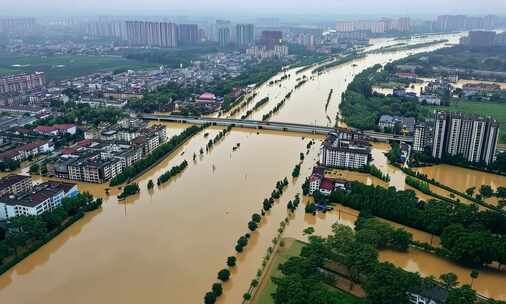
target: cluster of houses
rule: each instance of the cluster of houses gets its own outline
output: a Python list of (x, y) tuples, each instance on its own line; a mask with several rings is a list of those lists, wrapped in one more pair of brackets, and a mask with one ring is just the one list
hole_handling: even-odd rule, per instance
[(114, 125), (107, 126), (96, 130), (86, 130), (85, 139), (69, 147), (62, 149), (58, 156), (52, 159), (46, 164), (47, 170), (47, 175), (70, 180), (94, 183), (102, 183), (110, 180), (120, 174), (127, 168), (151, 154), (154, 150), (167, 141), (166, 127), (162, 125), (149, 126), (141, 120), (127, 118)]
[(347, 189), (351, 183), (337, 177), (333, 174), (333, 169), (360, 169), (368, 165), (371, 158), (371, 149), (367, 137), (361, 133), (353, 131), (349, 129), (337, 129), (336, 132), (329, 133), (320, 148), (319, 162), (313, 169), (312, 173), (309, 179), (309, 189), (311, 194), (317, 191), (324, 195), (330, 195), (335, 189)]
[(60, 206), (64, 198), (76, 196), (79, 192), (77, 185), (72, 183), (50, 181), (35, 185), (29, 176), (11, 174), (0, 179), (0, 221), (23, 215), (32, 215), (37, 216), (54, 209)]
[(75, 135), (77, 131), (76, 125), (72, 124), (55, 124), (57, 125), (47, 126), (41, 125), (31, 129), (18, 126), (7, 127), (0, 134), (0, 163), (11, 162), (13, 161), (20, 162), (37, 157), (41, 155), (48, 154), (55, 151), (55, 140), (67, 135)]
[(350, 182), (346, 180), (333, 177), (329, 172), (327, 168), (322, 166), (317, 165), (313, 169), (312, 173), (309, 179), (309, 183), (310, 195), (318, 191), (323, 195), (327, 196), (337, 189), (345, 190), (349, 188)]

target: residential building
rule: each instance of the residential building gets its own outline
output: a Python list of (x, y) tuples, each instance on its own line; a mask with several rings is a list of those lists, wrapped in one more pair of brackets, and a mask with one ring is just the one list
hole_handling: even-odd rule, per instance
[(41, 140), (36, 140), (32, 142), (27, 144), (25, 144), (20, 146), (9, 150), (0, 154), (0, 161), (5, 161), (11, 159), (17, 161), (23, 161), (31, 157), (37, 156), (41, 154), (46, 154), (50, 152), (54, 151), (54, 146), (52, 142)]
[(227, 46), (231, 43), (231, 33), (229, 28), (228, 27), (218, 28), (218, 42), (220, 47), (223, 48)]
[(355, 31), (354, 25), (353, 21), (337, 21), (336, 24), (336, 31), (339, 32), (351, 32)]
[(177, 47), (177, 25), (173, 23), (161, 22), (126, 21), (127, 40), (131, 45), (138, 46), (152, 46), (166, 48), (173, 48)]
[(489, 164), (495, 160), (496, 148), (499, 132), (499, 125), (494, 118), (466, 115), (461, 113), (437, 112), (435, 118), (435, 124), (433, 140), (432, 156), (436, 158), (442, 158), (446, 155), (451, 156), (462, 156), (466, 161), (473, 162), (482, 162)]
[(421, 103), (424, 103), (432, 105), (441, 105), (441, 99), (439, 96), (430, 94), (423, 94), (418, 97), (418, 101)]
[(326, 174), (325, 168), (320, 166), (313, 167), (313, 171), (309, 179), (310, 190), (310, 194), (312, 194), (316, 191), (318, 191), (322, 194), (327, 196), (337, 189), (341, 189), (344, 190), (348, 189), (351, 183), (345, 180), (336, 178), (330, 175)]
[(413, 150), (417, 152), (424, 152), (426, 147), (430, 146), (430, 130), (427, 124), (421, 123), (415, 126), (414, 134), (413, 149)]
[(197, 24), (179, 24), (177, 27), (177, 34), (178, 32), (177, 39), (178, 43), (182, 45), (193, 45), (199, 42), (199, 29)]
[(34, 128), (34, 132), (45, 135), (63, 135), (67, 134), (71, 135), (75, 135), (77, 131), (77, 127), (73, 124), (55, 124), (57, 125), (49, 126), (43, 126), (41, 125)]
[(0, 94), (7, 93), (22, 93), (37, 89), (44, 87), (45, 81), (45, 76), (43, 72), (36, 72), (31, 74), (26, 74), (28, 73), (14, 75), (0, 76)]
[(252, 24), (237, 24), (236, 27), (236, 43), (239, 47), (243, 48), (252, 46), (255, 42), (255, 38), (254, 25)]
[(448, 296), (448, 290), (444, 288), (437, 285), (435, 285), (431, 288), (422, 289), (415, 291), (408, 291), (408, 299), (409, 303), (414, 304), (443, 304), (447, 302)]
[(33, 187), (32, 191), (24, 192), (19, 192), (15, 194), (8, 194), (0, 197), (0, 220), (3, 220), (24, 215), (28, 215), (39, 216), (46, 212), (53, 210), (61, 205), (63, 198), (68, 197), (73, 197), (79, 193), (77, 185), (69, 183), (51, 182), (47, 182)]
[(121, 158), (115, 157), (108, 159), (102, 159), (99, 152), (97, 154), (84, 158), (76, 160), (68, 165), (69, 179), (72, 180), (94, 183), (102, 183), (110, 180), (123, 172), (123, 166), (124, 162)]
[(0, 33), (10, 34), (22, 36), (30, 35), (34, 33), (37, 28), (37, 24), (35, 18), (0, 18)]
[(277, 45), (270, 49), (269, 49), (265, 47), (261, 47), (255, 46), (250, 48), (246, 50), (246, 54), (249, 56), (259, 59), (283, 58), (289, 55), (289, 50), (287, 46), (283, 45)]
[(496, 41), (496, 32), (494, 31), (470, 31), (468, 35), (468, 37), (463, 37), (460, 42), (462, 44), (472, 47), (492, 47), (495, 45)]
[(282, 44), (283, 40), (283, 35), (281, 31), (262, 31), (260, 39), (260, 44), (268, 49), (272, 49), (276, 46)]
[(353, 168), (357, 169), (365, 166), (368, 164), (370, 157), (370, 147), (368, 142), (360, 140), (349, 140), (343, 139), (338, 133), (330, 133), (322, 144), (320, 151), (320, 164), (327, 167), (344, 168)]
[(0, 197), (9, 194), (16, 194), (22, 192), (27, 192), (31, 191), (32, 187), (32, 182), (30, 177), (22, 175), (10, 174), (0, 179)]
[(413, 133), (415, 129), (416, 119), (413, 117), (394, 116), (388, 115), (381, 115), (381, 116), (378, 122), (378, 126), (384, 130), (387, 128), (393, 131), (397, 126), (400, 131), (411, 134)]

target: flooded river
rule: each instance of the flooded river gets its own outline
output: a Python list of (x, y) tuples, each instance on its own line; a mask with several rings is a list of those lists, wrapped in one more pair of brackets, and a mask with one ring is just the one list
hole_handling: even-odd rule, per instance
[[(80, 184), (80, 189), (105, 198), (102, 209), (91, 213), (0, 277), (0, 297), (3, 303), (87, 303), (201, 303), (204, 295), (217, 280), (217, 272), (224, 268), (227, 256), (235, 255), (234, 246), (238, 238), (248, 231), (247, 224), (253, 213), (260, 212), (263, 199), (269, 196), (278, 180), (289, 176), (290, 185), (279, 201), (262, 221), (258, 230), (254, 232), (246, 250), (238, 256), (238, 266), (232, 270), (231, 280), (224, 285), (224, 294), (218, 303), (239, 303), (256, 273), (281, 221), (287, 216), (286, 203), (300, 191), (302, 183), (316, 161), (322, 137), (316, 136), (312, 138), (316, 143), (306, 156), (298, 179), (291, 179), (291, 171), (299, 161), (299, 152), (306, 152), (306, 145), (312, 139), (306, 134), (287, 133), (234, 129), (210, 151), (200, 156), (199, 152), (222, 128), (209, 128), (191, 139), (169, 157), (138, 179), (141, 190), (140, 194), (119, 203), (114, 195), (108, 196), (104, 193), (107, 185)], [(408, 51), (384, 54), (374, 54), (328, 71), (303, 85), (270, 120), (335, 126), (340, 96), (354, 76), (362, 70), (377, 63), (384, 63), (407, 56)], [(328, 234), (333, 223), (337, 221), (352, 226), (358, 213), (348, 208), (340, 207), (330, 213), (313, 216), (304, 214), (304, 208), (298, 208), (284, 236), (302, 238), (302, 230), (308, 226), (314, 226), (319, 234)], [(382, 258), (410, 270), (416, 270), (426, 275), (438, 275), (439, 271), (461, 273), (460, 266), (450, 263), (437, 267), (442, 260), (434, 256), (414, 253), (404, 254), (382, 252)], [(256, 100), (235, 115), (240, 117), (260, 99), (269, 96), (270, 101), (250, 115), (251, 119), (260, 119), (276, 105), (294, 86), (301, 76), (311, 77), (311, 70), (298, 74), (291, 70), (289, 79), (276, 86), (261, 85)], [(482, 273), (474, 285), (480, 293), (502, 299), (506, 299), (503, 289), (506, 274)], [(404, 174), (387, 164), (383, 154), (389, 147), (383, 144), (375, 144), (373, 156), (376, 164), (391, 175), (392, 181), (388, 184), (404, 190)], [(184, 172), (166, 184), (151, 191), (147, 191), (147, 183), (186, 159), (190, 164)], [(366, 175), (342, 172), (350, 178), (370, 183), (387, 185), (381, 181)], [(177, 134), (189, 125), (168, 124), (169, 136)], [(432, 238), (429, 234), (409, 229), (416, 239), (426, 241)], [(374, 42), (376, 47), (391, 45), (394, 41), (382, 39)], [(330, 89), (334, 91), (327, 111), (325, 107)], [(232, 148), (239, 143), (241, 148), (234, 152)], [(434, 46), (422, 50), (431, 50), (441, 46)], [(192, 160), (194, 152), (198, 155), (196, 161)], [(117, 194), (119, 189), (113, 189), (111, 194)], [(465, 281), (465, 277), (459, 275), (460, 282)], [(425, 199), (421, 193), (416, 194)]]

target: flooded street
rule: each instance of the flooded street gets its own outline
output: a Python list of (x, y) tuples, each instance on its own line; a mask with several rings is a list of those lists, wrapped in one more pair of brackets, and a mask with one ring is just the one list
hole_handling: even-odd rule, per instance
[[(269, 197), (278, 180), (288, 176), (290, 184), (281, 198), (263, 219), (257, 231), (253, 233), (246, 250), (238, 256), (238, 265), (232, 271), (231, 280), (224, 284), (224, 293), (217, 303), (238, 304), (256, 273), (282, 219), (288, 216), (286, 205), (301, 189), (301, 185), (317, 159), (322, 136), (310, 137), (304, 134), (234, 129), (207, 153), (200, 155), (199, 150), (222, 129), (213, 126), (196, 135), (171, 155), (137, 180), (142, 192), (119, 203), (115, 196), (120, 190), (112, 189), (110, 197), (105, 194), (106, 185), (79, 184), (80, 189), (104, 198), (102, 209), (89, 214), (0, 277), (0, 297), (3, 303), (52, 303), (56, 304), (77, 303), (201, 303), (204, 295), (217, 280), (217, 272), (224, 268), (227, 256), (235, 254), (234, 246), (238, 238), (248, 231), (247, 224), (253, 213), (260, 213), (263, 199)], [(335, 126), (341, 94), (355, 75), (369, 66), (405, 57), (407, 52), (374, 54), (328, 71), (303, 85), (269, 120)], [(288, 226), (284, 236), (303, 239), (302, 230), (308, 226), (314, 226), (318, 234), (327, 235), (335, 221), (352, 226), (358, 212), (341, 206), (326, 214), (306, 215), (303, 208), (299, 208)], [(428, 254), (412, 252), (405, 254), (383, 252), (381, 258), (402, 267), (437, 277), (441, 271), (459, 273), (459, 281), (464, 282), (468, 278), (463, 273), (471, 271)], [(298, 74), (291, 70), (289, 79), (276, 86), (262, 85), (253, 101), (233, 117), (240, 117), (264, 97), (271, 97), (267, 103), (251, 114), (250, 119), (260, 119), (289, 93), (301, 77), (311, 78), (311, 70)], [(462, 175), (459, 168), (451, 167), (445, 171), (436, 171), (438, 167), (429, 168), (437, 179), (459, 190), (467, 184), (480, 185), (488, 180), (475, 170)], [(504, 289), (506, 274), (488, 273), (482, 272), (474, 285), (480, 293), (500, 299), (506, 300)], [(404, 174), (388, 164), (383, 154), (390, 148), (384, 144), (373, 144), (374, 163), (392, 177), (389, 185), (405, 190)], [(188, 168), (171, 181), (151, 191), (147, 191), (147, 183), (184, 160), (189, 162)], [(306, 156), (301, 169), (301, 177), (292, 180), (291, 173), (311, 138), (317, 141)], [(370, 184), (386, 185), (382, 181), (364, 174), (342, 171), (343, 176)], [(190, 125), (168, 124), (168, 136), (176, 135)], [(426, 233), (407, 228), (419, 240), (429, 242), (432, 237)], [(376, 42), (378, 47), (394, 44), (391, 39)], [(330, 89), (334, 90), (327, 112), (325, 106)], [(494, 179), (494, 185), (506, 184), (505, 179)], [(454, 175), (465, 179), (462, 185), (453, 185), (458, 182)], [(420, 199), (429, 198), (418, 192)], [(239, 142), (241, 148), (232, 151)], [(422, 50), (433, 50), (435, 46)], [(193, 161), (194, 152), (198, 157)]]

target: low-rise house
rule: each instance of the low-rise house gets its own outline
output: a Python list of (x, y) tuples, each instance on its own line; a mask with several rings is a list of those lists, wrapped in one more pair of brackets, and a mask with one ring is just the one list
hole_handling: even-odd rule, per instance
[(45, 135), (55, 135), (53, 136), (69, 134), (71, 135), (75, 135), (77, 131), (77, 127), (73, 124), (55, 124), (57, 125), (49, 126), (37, 126), (34, 130), (34, 132)]
[(334, 177), (326, 176), (325, 172), (325, 168), (320, 166), (313, 167), (313, 171), (309, 179), (310, 190), (310, 194), (312, 194), (316, 191), (318, 191), (322, 194), (327, 196), (337, 189), (340, 189), (344, 190), (348, 189), (351, 183), (345, 180), (336, 178)]
[(501, 90), (501, 88), (499, 84), (491, 83), (468, 83), (463, 85), (462, 92), (465, 97), (469, 97), (480, 94), (486, 94), (496, 92)]
[(431, 288), (424, 289), (416, 291), (412, 291), (408, 292), (408, 297), (409, 303), (416, 304), (443, 304), (447, 302), (448, 296), (448, 290), (436, 285)]
[(16, 194), (22, 192), (27, 192), (31, 191), (32, 187), (32, 182), (30, 177), (28, 176), (14, 174), (10, 174), (0, 179), (0, 196), (3, 196), (7, 194)]
[(77, 185), (68, 183), (48, 182), (35, 186), (32, 191), (26, 192), (22, 192), (15, 194), (8, 194), (0, 197), (0, 219), (4, 220), (14, 217), (25, 215), (29, 215), (38, 216), (46, 212), (53, 210), (61, 205), (63, 198), (76, 196), (78, 192)]
[(393, 91), (393, 96), (398, 97), (405, 97), (406, 95), (406, 89), (404, 88), (394, 88)]
[(387, 128), (393, 130), (397, 125), (401, 131), (402, 130), (410, 134), (412, 134), (414, 131), (416, 123), (416, 119), (413, 117), (394, 116), (388, 115), (381, 115), (381, 116), (378, 122), (378, 126), (384, 131)]
[(29, 158), (29, 157), (33, 157), (37, 156), (41, 154), (46, 154), (54, 151), (54, 146), (51, 142), (42, 140), (35, 140), (35, 141), (12, 149), (7, 151), (0, 154), (0, 161), (6, 161), (10, 159), (17, 161), (23, 161)]
[(418, 101), (421, 103), (424, 103), (432, 105), (441, 105), (441, 99), (439, 96), (435, 95), (429, 95), (423, 94), (418, 97)]
[(417, 78), (417, 74), (412, 72), (399, 72), (395, 75), (400, 78), (412, 80), (416, 80)]

